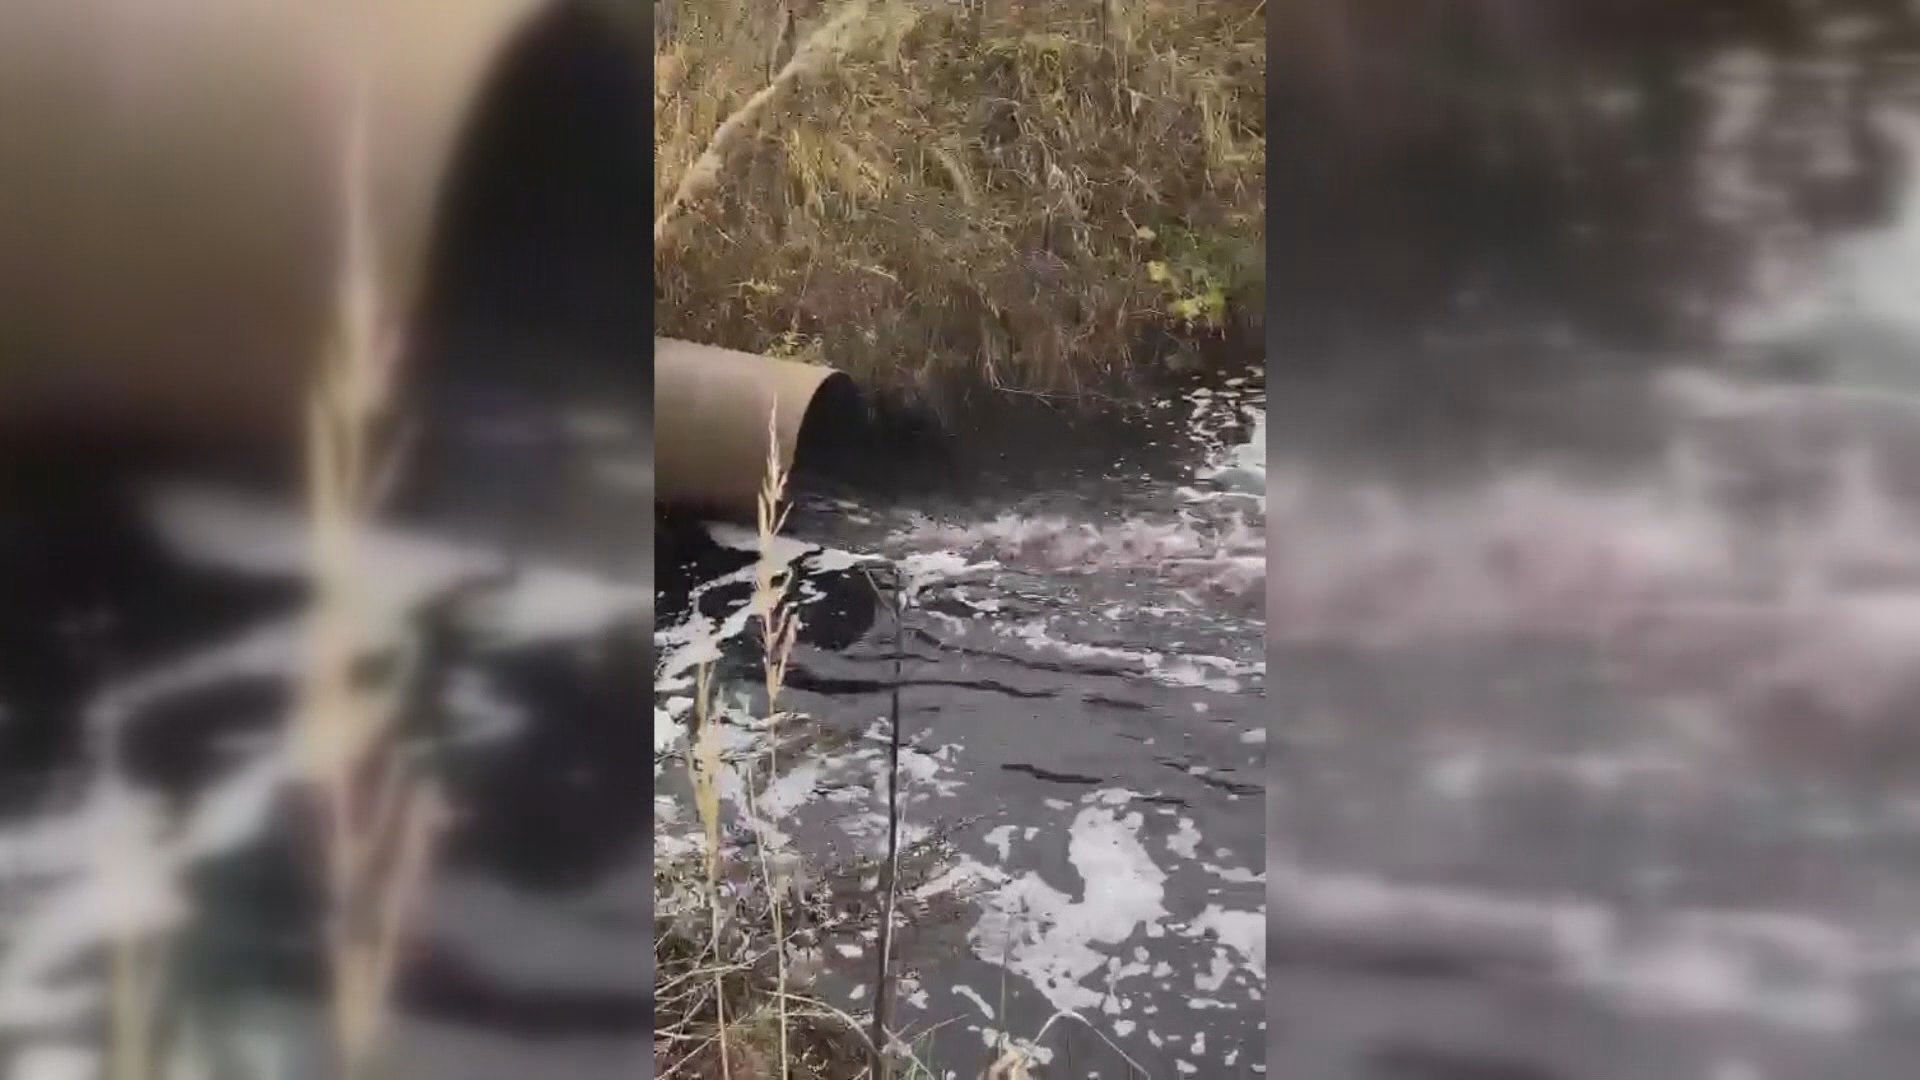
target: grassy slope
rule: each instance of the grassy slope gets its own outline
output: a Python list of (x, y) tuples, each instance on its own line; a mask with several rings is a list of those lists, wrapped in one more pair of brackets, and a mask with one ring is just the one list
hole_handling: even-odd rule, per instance
[(1050, 392), (1108, 384), (1150, 362), (1183, 362), (1207, 341), (1258, 323), (1263, 285), (1265, 32), (1260, 0), (972, 0), (971, 4), (874, 0), (808, 10), (797, 0), (685, 0), (656, 7), (656, 216), (667, 206), (717, 127), (799, 51), (798, 75), (732, 147), (656, 245), (656, 321), (661, 333), (751, 350), (821, 357), (876, 385), (910, 394), (982, 386)]

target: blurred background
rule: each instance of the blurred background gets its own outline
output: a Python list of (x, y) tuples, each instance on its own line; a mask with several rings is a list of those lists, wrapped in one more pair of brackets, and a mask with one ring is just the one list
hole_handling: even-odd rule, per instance
[(1864, 1078), (1900, 1075), (1920, 1043), (1920, 862), (1915, 859), (1920, 566), (1912, 543), (1920, 446), (1920, 111), (1915, 11), (1893, 3), (1296, 3), (1272, 12), (1269, 377), (1271, 382), (1267, 605), (1271, 704), (1267, 838), (1269, 1072), (1328, 1078)]

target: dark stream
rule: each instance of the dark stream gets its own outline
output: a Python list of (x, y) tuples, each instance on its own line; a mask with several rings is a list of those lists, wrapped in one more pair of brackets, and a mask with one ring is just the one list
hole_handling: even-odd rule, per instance
[[(781, 703), (806, 743), (775, 779), (758, 778), (758, 806), (789, 849), (818, 876), (881, 850), (885, 839), (887, 720), (899, 656), (906, 837), (915, 844), (899, 954), (904, 977), (895, 1021), (928, 1064), (971, 1076), (1003, 1034), (1067, 1074), (1124, 1076), (1128, 1058), (1154, 1076), (1251, 1074), (1262, 1058), (1261, 804), (1265, 725), (1261, 595), (1265, 561), (1263, 379), (1257, 368), (1169, 395), (1137, 413), (1116, 435), (1014, 439), (969, 468), (967, 479), (930, 490), (800, 501), (778, 557), (794, 567), (802, 633)], [(692, 601), (660, 607), (659, 731), (671, 738), (690, 702), (692, 664), (712, 662), (736, 752), (756, 746), (758, 648), (741, 615), (753, 537), (736, 527), (696, 525), (680, 545)], [(854, 924), (823, 934), (820, 988), (851, 1010), (865, 1009), (873, 982), (874, 932)], [(660, 783), (663, 851), (689, 843), (683, 774), (669, 742)], [(894, 580), (907, 596), (898, 627), (889, 609)], [(737, 808), (745, 778), (736, 774), (728, 796)], [(871, 882), (846, 887), (871, 901)], [(1083, 1020), (1047, 1021), (1067, 1009)]]
[[(159, 1005), (148, 1047), (155, 1063), (195, 1061), (216, 1077), (335, 1076), (327, 1051), (320, 853), (311, 805), (294, 786), (290, 725), (310, 598), (305, 514), (297, 503), (232, 487), (122, 479), (106, 460), (11, 460), (0, 530), (0, 917), (0, 1074), (25, 1080), (103, 1077), (113, 942), (159, 942), (162, 962), (149, 984)], [(398, 957), (392, 1066), (400, 1076), (465, 1080), (642, 1075), (651, 1039), (646, 867), (651, 809), (642, 776), (648, 691), (648, 580), (625, 575), (625, 545), (603, 531), (600, 557), (583, 563), (577, 534), (530, 543), (467, 499), (467, 520), (419, 513), (368, 538), (361, 553), (370, 684), (398, 691), (397, 729), (420, 774), (434, 778), (451, 813), (413, 930)], [(588, 502), (601, 515), (612, 492)]]
[(1664, 430), (1635, 453), (1552, 452), (1551, 439), (1508, 462), (1461, 465), (1436, 479), (1433, 446), (1418, 448), (1421, 468), (1387, 466), (1379, 449), (1291, 461), (1272, 497), (1268, 606), (1275, 728), (1268, 807), (1269, 980), (1276, 1026), (1269, 1065), (1277, 1074), (1321, 1077), (1763, 1078), (1900, 1077), (1920, 1058), (1920, 742), (1912, 722), (1920, 697), (1920, 567), (1913, 542), (1920, 409), (1888, 395), (1680, 373), (1659, 382), (1587, 391), (1590, 407), (1656, 417)]
[[(1337, 207), (1317, 224), (1338, 253), (1282, 272), (1316, 281), (1275, 327), (1266, 601), (1272, 733), (1266, 827), (1270, 1073), (1326, 1080), (1882, 1080), (1913, 1075), (1920, 1056), (1920, 554), (1920, 191), (1908, 21), (1841, 5), (1803, 5), (1759, 31), (1733, 10), (1711, 31), (1709, 5), (1665, 9), (1725, 42), (1698, 50), (1650, 35), (1608, 61), (1604, 36), (1533, 40), (1603, 12), (1570, 4), (1538, 19), (1476, 22), (1506, 45), (1456, 38), (1534, 70), (1475, 82), (1410, 61), (1396, 70), (1355, 40), (1357, 98), (1383, 107), (1328, 138), (1328, 153), (1274, 196), (1277, 216)], [(1427, 77), (1460, 93), (1383, 106)], [(1553, 122), (1521, 120), (1523, 101), (1564, 105)], [(1400, 136), (1362, 130), (1379, 118)]]

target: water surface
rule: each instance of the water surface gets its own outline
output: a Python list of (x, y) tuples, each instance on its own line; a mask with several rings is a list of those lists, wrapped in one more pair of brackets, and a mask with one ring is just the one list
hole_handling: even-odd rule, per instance
[[(1263, 373), (1253, 369), (1152, 402), (1117, 443), (1056, 449), (1056, 456), (1010, 461), (965, 485), (876, 498), (802, 500), (781, 553), (795, 569), (804, 629), (781, 702), (815, 745), (761, 796), (760, 807), (804, 862), (858, 857), (884, 844), (885, 750), (898, 639), (908, 836), (939, 838), (940, 850), (907, 907), (899, 1022), (911, 1034), (938, 1025), (930, 1057), (963, 1076), (976, 1070), (996, 1039), (1033, 1040), (1056, 1012), (1074, 1011), (1091, 1027), (1059, 1021), (1035, 1053), (1078, 1075), (1124, 1076), (1128, 1057), (1154, 1075), (1248, 1076), (1262, 1067), (1264, 924), (1260, 911), (1266, 668), (1262, 637), (1266, 502)], [(716, 525), (708, 535), (734, 558), (703, 561), (691, 611), (661, 614), (658, 714), (669, 738), (687, 707), (694, 664), (714, 663), (731, 716), (751, 714), (757, 659), (742, 605), (753, 537)], [(874, 977), (872, 933), (854, 930), (829, 941), (824, 985), (851, 1007), (865, 1007)], [(900, 580), (908, 602), (898, 629), (876, 583)], [(667, 793), (660, 814), (685, 819)]]

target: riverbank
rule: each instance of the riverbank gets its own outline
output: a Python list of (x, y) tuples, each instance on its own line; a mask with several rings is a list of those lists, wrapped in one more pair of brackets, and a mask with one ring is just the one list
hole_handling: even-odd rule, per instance
[(822, 357), (896, 399), (946, 401), (984, 387), (1053, 395), (1119, 386), (1151, 372), (1200, 366), (1220, 354), (1244, 363), (1245, 351), (1219, 345), (1257, 339), (1264, 287), (1265, 25), (1258, 0), (1077, 4), (979, 3), (928, 8), (887, 0), (829, 5), (735, 0), (711, 5), (655, 6), (655, 176), (657, 325), (659, 333), (759, 352)]

